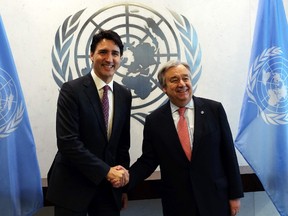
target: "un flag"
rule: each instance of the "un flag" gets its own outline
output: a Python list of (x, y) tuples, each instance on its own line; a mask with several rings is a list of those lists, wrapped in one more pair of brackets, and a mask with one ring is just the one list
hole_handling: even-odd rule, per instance
[(0, 215), (7, 216), (32, 216), (37, 210), (43, 206), (43, 199), (40, 172), (36, 156), (36, 150), (24, 99), (13, 58), (11, 52), (1, 17), (0, 15), (0, 161)]
[(259, 178), (266, 192), (274, 204), (281, 216), (288, 216), (288, 31), (287, 22), (282, 0), (259, 0), (258, 10), (257, 15), (250, 61), (250, 65), (240, 118), (238, 134), (235, 141), (236, 146), (246, 160)]

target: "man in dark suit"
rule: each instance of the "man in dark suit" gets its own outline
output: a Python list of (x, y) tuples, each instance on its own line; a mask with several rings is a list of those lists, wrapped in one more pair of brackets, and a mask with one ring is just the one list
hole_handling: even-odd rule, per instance
[[(55, 216), (86, 216), (87, 212), (91, 216), (119, 216), (122, 205), (122, 191), (121, 187), (128, 183), (129, 179), (128, 169), (130, 162), (129, 150), (130, 146), (130, 118), (132, 97), (131, 92), (113, 80), (113, 76), (120, 65), (123, 52), (123, 45), (120, 37), (116, 32), (109, 30), (102, 30), (93, 37), (90, 49), (91, 53), (90, 56), (93, 66), (91, 73), (69, 82), (63, 84), (58, 98), (56, 127), (58, 151), (48, 175), (48, 184), (47, 199), (55, 204)], [(106, 97), (105, 108), (103, 107), (101, 101)], [(117, 182), (113, 187), (109, 181)]]
[[(147, 116), (144, 127), (143, 152), (141, 156), (132, 166), (129, 170), (130, 178), (128, 186), (130, 189), (143, 180), (151, 175), (158, 165), (160, 166), (161, 175), (162, 197), (161, 197), (164, 216), (225, 216), (236, 215), (240, 208), (240, 199), (243, 195), (242, 187), (238, 164), (232, 137), (230, 129), (225, 112), (222, 105), (218, 102), (198, 97), (192, 96), (192, 88), (190, 70), (189, 65), (176, 61), (170, 61), (159, 71), (158, 76), (159, 82), (163, 90), (169, 98), (168, 102)], [(186, 133), (179, 136), (177, 134), (178, 122), (181, 118), (178, 113), (179, 108), (184, 108), (185, 112), (181, 122), (184, 120)], [(180, 140), (187, 135), (186, 144), (185, 151)], [(182, 127), (178, 132), (184, 132)]]

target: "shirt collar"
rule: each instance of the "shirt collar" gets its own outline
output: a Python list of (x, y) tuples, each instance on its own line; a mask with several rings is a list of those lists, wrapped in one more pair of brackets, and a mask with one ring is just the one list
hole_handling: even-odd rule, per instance
[[(186, 108), (189, 109), (193, 110), (194, 108), (194, 102), (192, 97), (188, 104), (185, 105)], [(172, 113), (176, 112), (177, 110), (178, 112), (179, 107), (174, 104), (170, 101), (170, 105)]]
[(98, 91), (104, 87), (106, 85), (108, 85), (109, 86), (111, 91), (113, 92), (113, 84), (114, 80), (113, 78), (111, 82), (107, 84), (96, 75), (93, 69), (91, 71), (91, 75), (93, 79)]

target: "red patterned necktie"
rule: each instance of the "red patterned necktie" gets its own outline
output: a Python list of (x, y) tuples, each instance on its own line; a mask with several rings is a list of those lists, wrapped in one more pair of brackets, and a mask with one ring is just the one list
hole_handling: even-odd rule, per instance
[(109, 111), (109, 103), (108, 96), (109, 86), (107, 85), (106, 84), (103, 88), (104, 92), (103, 93), (102, 102), (102, 106), (104, 117), (106, 128), (108, 131), (108, 127)]
[(178, 109), (179, 115), (179, 119), (177, 127), (178, 133), (179, 138), (183, 149), (188, 159), (191, 160), (191, 149), (189, 133), (188, 129), (187, 122), (184, 115), (186, 108), (184, 107), (182, 107)]

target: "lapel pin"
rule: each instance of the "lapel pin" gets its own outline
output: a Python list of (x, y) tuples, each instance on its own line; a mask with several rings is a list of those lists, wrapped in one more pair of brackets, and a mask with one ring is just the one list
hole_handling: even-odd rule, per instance
[(204, 113), (204, 111), (201, 111), (202, 116)]

